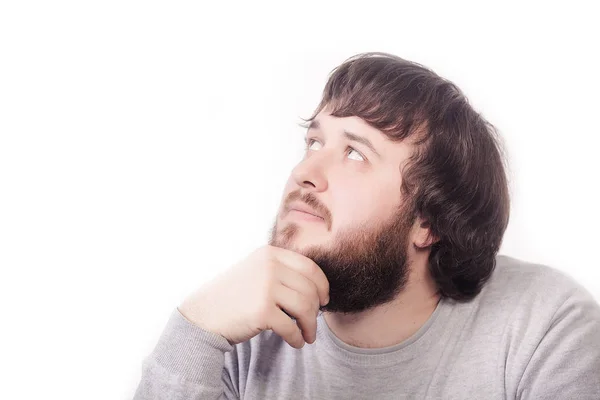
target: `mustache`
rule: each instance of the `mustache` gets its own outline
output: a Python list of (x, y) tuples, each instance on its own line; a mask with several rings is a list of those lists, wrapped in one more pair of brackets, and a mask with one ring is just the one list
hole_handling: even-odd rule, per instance
[(304, 194), (301, 190), (297, 190), (290, 193), (287, 197), (285, 204), (287, 209), (292, 202), (296, 201), (300, 201), (306, 204), (311, 207), (316, 211), (323, 216), (326, 222), (330, 223), (331, 219), (331, 214), (327, 208), (313, 193), (309, 192), (304, 192)]

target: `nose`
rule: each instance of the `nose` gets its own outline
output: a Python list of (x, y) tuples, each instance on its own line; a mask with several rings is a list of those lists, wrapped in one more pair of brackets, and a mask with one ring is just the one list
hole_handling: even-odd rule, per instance
[(321, 150), (316, 154), (306, 155), (304, 159), (293, 169), (292, 176), (298, 186), (316, 192), (322, 192), (326, 190), (328, 185), (325, 172), (326, 168), (324, 155), (325, 151)]

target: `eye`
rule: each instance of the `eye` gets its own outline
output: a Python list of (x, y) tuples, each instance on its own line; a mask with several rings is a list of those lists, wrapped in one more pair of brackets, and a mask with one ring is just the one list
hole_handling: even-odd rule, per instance
[[(360, 161), (366, 161), (365, 157), (359, 152), (353, 148), (349, 146), (347, 147), (348, 153), (348, 154), (352, 154), (353, 151), (356, 155), (357, 156), (352, 157), (353, 160)], [(311, 146), (313, 142), (321, 144), (315, 140), (311, 138), (307, 138), (306, 140), (305, 138), (306, 147), (306, 151), (311, 150)], [(360, 158), (355, 158), (358, 157)]]
[(353, 152), (358, 155), (359, 159), (356, 160), (359, 161), (365, 161), (364, 157), (357, 151), (351, 147), (348, 147), (348, 148), (350, 151), (350, 153)]
[(309, 150), (311, 148), (311, 144), (314, 142), (319, 143), (317, 142), (313, 139), (305, 139), (306, 145), (306, 150)]

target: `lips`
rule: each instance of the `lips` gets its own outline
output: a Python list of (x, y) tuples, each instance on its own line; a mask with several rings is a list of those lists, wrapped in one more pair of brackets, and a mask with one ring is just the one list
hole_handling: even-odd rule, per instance
[(324, 219), (323, 216), (307, 205), (302, 203), (294, 203), (289, 206), (288, 210), (294, 210), (299, 211)]

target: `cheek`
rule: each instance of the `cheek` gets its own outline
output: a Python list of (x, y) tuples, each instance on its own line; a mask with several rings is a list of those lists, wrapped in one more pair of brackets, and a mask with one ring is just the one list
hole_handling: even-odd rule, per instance
[(347, 187), (337, 192), (331, 210), (334, 214), (334, 225), (341, 227), (355, 226), (362, 223), (370, 224), (374, 221), (387, 219), (394, 213), (400, 201), (399, 188), (398, 191), (390, 185), (384, 186), (369, 186), (365, 184), (358, 187)]

